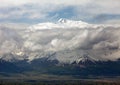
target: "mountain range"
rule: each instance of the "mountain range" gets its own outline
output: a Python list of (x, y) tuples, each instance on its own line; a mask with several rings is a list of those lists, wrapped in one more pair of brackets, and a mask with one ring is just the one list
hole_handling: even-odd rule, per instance
[(91, 24), (81, 21), (75, 21), (61, 18), (56, 22), (49, 22), (41, 23), (30, 26), (26, 28), (17, 29), (9, 27), (4, 26), (0, 26), (0, 73), (15, 73), (34, 72), (47, 73), (61, 75), (84, 75), (82, 76), (91, 75), (120, 75), (120, 40), (119, 36), (120, 30), (120, 26), (118, 25), (95, 24)]

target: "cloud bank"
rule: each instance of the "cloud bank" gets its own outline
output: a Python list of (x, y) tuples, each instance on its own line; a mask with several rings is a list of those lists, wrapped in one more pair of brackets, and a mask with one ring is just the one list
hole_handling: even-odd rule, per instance
[(0, 27), (0, 54), (2, 55), (11, 53), (16, 55), (23, 56), (23, 54), (28, 56), (28, 59), (32, 60), (33, 59), (43, 57), (47, 57), (47, 55), (53, 53), (59, 53), (57, 54), (56, 54), (56, 58), (58, 58), (63, 57), (60, 59), (69, 58), (68, 56), (72, 55), (75, 56), (81, 56), (86, 53), (95, 58), (100, 59), (110, 59), (114, 60), (118, 58), (120, 58), (120, 53), (119, 55), (120, 49), (120, 39), (119, 35), (120, 31), (120, 26), (118, 25), (100, 25), (90, 24), (80, 21), (75, 21), (62, 19), (58, 21), (60, 22), (52, 23), (53, 22), (43, 23), (37, 24), (21, 30), (14, 29), (8, 28)]

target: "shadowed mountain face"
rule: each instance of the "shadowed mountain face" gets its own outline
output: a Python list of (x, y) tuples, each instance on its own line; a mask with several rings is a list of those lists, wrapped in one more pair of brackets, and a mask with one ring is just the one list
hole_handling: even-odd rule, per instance
[(1, 72), (6, 73), (17, 73), (22, 71), (22, 69), (21, 69), (15, 65), (13, 63), (2, 60), (0, 60), (0, 74)]
[(120, 40), (119, 36), (120, 30), (120, 26), (118, 25), (101, 25), (89, 24), (85, 22), (79, 21), (75, 21), (64, 19), (60, 19), (58, 22), (54, 23), (50, 22), (44, 23), (40, 23), (36, 25), (31, 26), (25, 29), (15, 29), (4, 27), (0, 27), (0, 35), (4, 35), (0, 37), (0, 60), (1, 58), (0, 67), (0, 72), (8, 72), (12, 73), (19, 72), (37, 72), (54, 74), (83, 75), (119, 75), (120, 73), (119, 64), (120, 66), (120, 61), (118, 60), (120, 57)]
[(67, 64), (59, 63), (57, 60), (51, 61), (48, 60), (43, 58), (44, 59), (38, 59), (31, 61), (33, 62), (28, 63), (26, 60), (22, 61), (14, 62), (8, 62), (1, 60), (0, 65), (0, 73), (8, 74), (15, 73), (19, 73), (19, 74), (30, 72), (35, 73), (33, 72), (37, 73), (35, 72), (42, 74), (46, 74), (63, 75), (71, 75), (76, 76), (74, 75), (83, 76), (90, 76), (88, 75), (95, 76), (119, 76), (120, 74), (120, 67), (119, 69), (120, 64), (120, 60), (114, 61), (94, 61), (94, 62), (90, 60), (85, 60), (84, 62), (82, 61), (78, 63), (74, 62), (75, 63)]

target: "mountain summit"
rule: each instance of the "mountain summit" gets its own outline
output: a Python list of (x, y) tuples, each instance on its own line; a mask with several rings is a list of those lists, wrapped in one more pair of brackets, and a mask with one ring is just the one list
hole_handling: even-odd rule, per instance
[(79, 28), (83, 28), (91, 26), (91, 25), (85, 22), (81, 21), (77, 21), (66, 19), (60, 18), (62, 19), (57, 20), (59, 21), (55, 23), (48, 22), (44, 23), (41, 23), (34, 25), (31, 26), (27, 29), (32, 31), (39, 30), (52, 29), (68, 29), (73, 28), (71, 29)]
[(87, 26), (88, 23), (81, 21), (76, 21), (67, 19), (61, 18), (58, 20), (58, 23), (67, 23), (71, 24), (69, 23), (78, 24), (86, 24)]
[(69, 20), (62, 18), (61, 17), (58, 21), (58, 23), (66, 23), (68, 20), (69, 22)]

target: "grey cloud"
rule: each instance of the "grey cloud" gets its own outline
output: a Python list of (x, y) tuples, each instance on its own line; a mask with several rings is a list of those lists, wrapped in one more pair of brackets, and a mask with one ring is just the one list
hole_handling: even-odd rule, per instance
[(0, 29), (0, 54), (4, 54), (14, 52), (21, 49), (22, 47), (23, 42), (22, 41), (22, 37), (21, 39), (20, 34), (19, 36), (15, 30), (4, 27), (1, 26)]
[[(48, 27), (48, 29), (44, 29), (40, 28), (36, 30), (34, 25), (31, 31), (29, 28), (26, 28), (21, 30), (17, 29), (5, 28), (0, 27), (0, 50), (1, 54), (12, 53), (14, 53), (18, 55), (22, 53), (22, 52), (28, 56), (29, 56), (30, 59), (34, 59), (36, 55), (40, 55), (36, 57), (38, 58), (45, 55), (46, 54), (57, 52), (59, 53), (63, 52), (70, 51), (70, 53), (64, 53), (66, 56), (69, 55), (79, 56), (83, 54), (87, 53), (91, 56), (101, 58), (114, 59), (119, 58), (119, 54), (118, 53), (120, 50), (120, 40), (119, 36), (120, 30), (120, 26), (116, 25), (97, 25), (84, 23), (87, 25), (83, 26), (81, 26), (85, 24), (80, 24), (82, 25), (77, 27), (75, 26), (67, 27), (64, 23), (59, 25), (65, 26), (65, 28), (57, 27), (59, 28), (52, 28), (52, 24), (50, 24), (51, 28), (50, 30), (48, 25), (44, 23), (44, 25)], [(108, 55), (112, 52), (114, 56), (114, 58), (111, 53), (111, 55)], [(82, 23), (84, 22), (80, 22), (78, 23)], [(72, 51), (74, 52), (72, 55)], [(107, 56), (104, 55), (107, 54)], [(60, 23), (55, 23), (58, 24)], [(78, 53), (80, 52), (81, 54)], [(61, 53), (60, 55), (62, 55)]]

